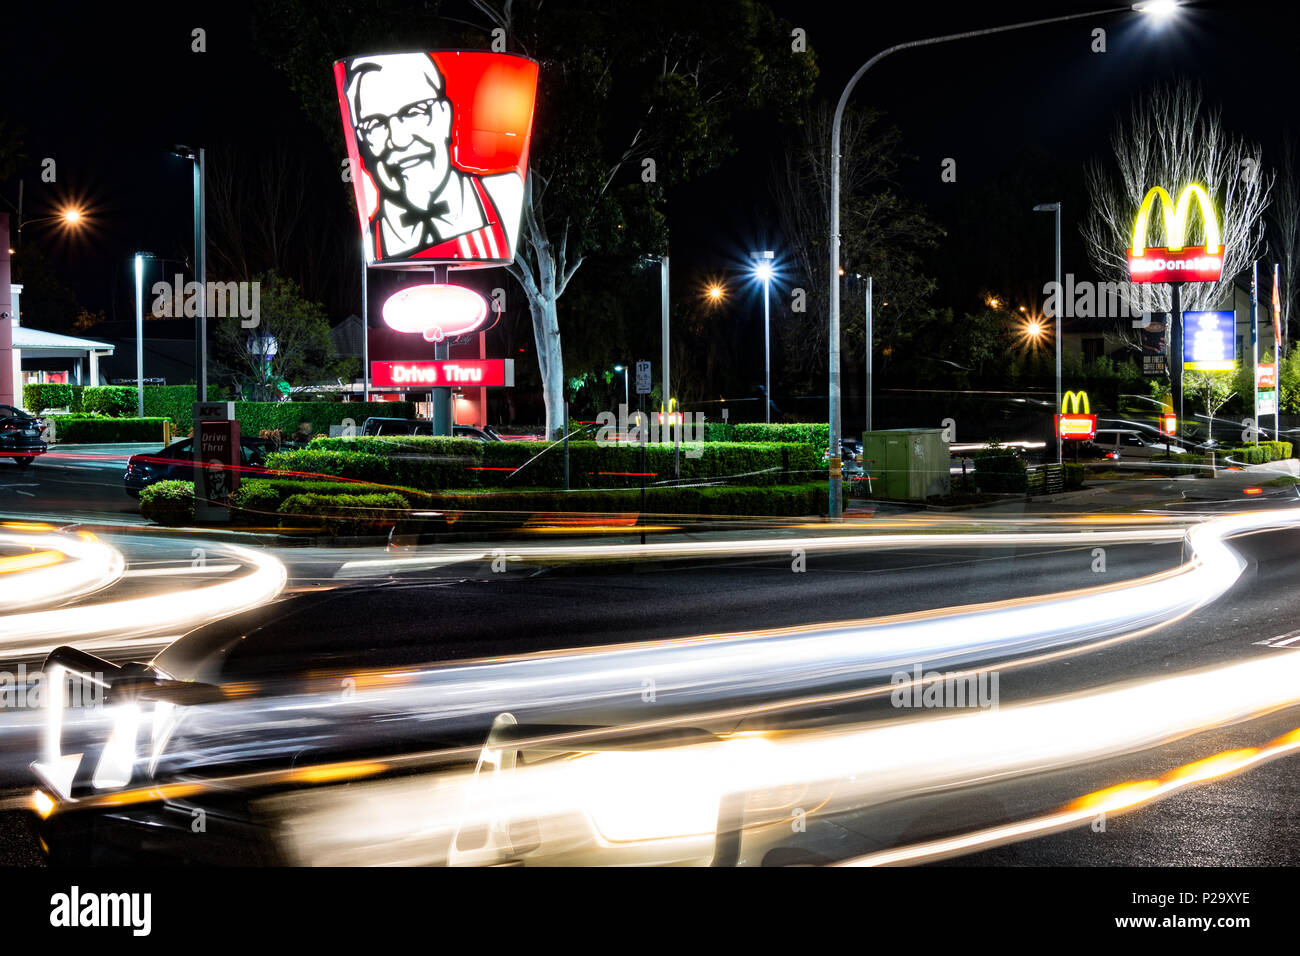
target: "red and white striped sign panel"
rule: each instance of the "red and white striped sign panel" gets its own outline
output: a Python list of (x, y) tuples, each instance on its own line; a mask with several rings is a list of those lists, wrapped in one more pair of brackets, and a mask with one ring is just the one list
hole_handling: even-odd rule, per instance
[(335, 62), (334, 73), (367, 261), (372, 265), (423, 268), (446, 264), (468, 267), (501, 265), (513, 261), (520, 222), (539, 64), (525, 57), (478, 51), (432, 51), (355, 56)]

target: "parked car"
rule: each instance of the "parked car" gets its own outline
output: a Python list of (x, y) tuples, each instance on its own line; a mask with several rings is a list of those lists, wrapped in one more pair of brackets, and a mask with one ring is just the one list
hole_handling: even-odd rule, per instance
[[(186, 437), (155, 453), (135, 455), (130, 458), (124, 476), (125, 493), (136, 498), (144, 488), (158, 481), (175, 480), (194, 481), (196, 476), (192, 456), (192, 440)], [(266, 474), (266, 455), (275, 450), (275, 443), (269, 439), (241, 436), (241, 473), (243, 477)]]
[[(842, 466), (842, 478), (847, 480), (860, 478), (865, 475), (864, 465), (862, 461), (863, 445), (861, 441), (854, 438), (842, 437), (840, 441)], [(829, 461), (829, 448), (823, 450), (823, 465)]]
[(0, 405), (0, 457), (11, 457), (22, 467), (29, 466), (37, 456), (46, 452), (48, 447), (42, 436), (46, 428), (42, 421), (23, 410), (9, 405)]
[(1100, 450), (1104, 457), (1121, 460), (1128, 459), (1147, 460), (1154, 459), (1171, 454), (1188, 454), (1192, 451), (1184, 446), (1168, 440), (1161, 441), (1136, 429), (1098, 429), (1091, 445)]
[(363, 424), (362, 434), (367, 436), (390, 435), (432, 435), (432, 422), (424, 420), (390, 417), (368, 417)]
[[(433, 425), (430, 421), (417, 419), (370, 417), (363, 424), (363, 434), (367, 436), (392, 435), (404, 435), (429, 436), (433, 435)], [(487, 442), (493, 442), (505, 440), (489, 426), (480, 427), (467, 425), (454, 425), (453, 436)]]
[(463, 425), (458, 425), (453, 428), (454, 437), (467, 438), (485, 442), (499, 442), (504, 440), (489, 426), (482, 427)]

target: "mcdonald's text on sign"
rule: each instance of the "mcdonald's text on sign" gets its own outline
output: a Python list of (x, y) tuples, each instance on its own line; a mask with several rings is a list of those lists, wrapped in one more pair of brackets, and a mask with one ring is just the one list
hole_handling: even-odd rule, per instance
[(1068, 391), (1063, 395), (1061, 412), (1056, 417), (1056, 426), (1060, 437), (1064, 440), (1090, 440), (1095, 438), (1097, 416), (1091, 413), (1087, 394), (1082, 391)]
[[(1189, 184), (1180, 193), (1176, 204), (1163, 187), (1157, 186), (1148, 191), (1141, 204), (1134, 224), (1128, 258), (1131, 282), (1139, 283), (1171, 283), (1216, 281), (1221, 277), (1224, 251), (1219, 220), (1207, 191), (1199, 184)], [(1159, 200), (1167, 246), (1147, 248), (1146, 243), (1152, 207)], [(1202, 219), (1206, 242), (1201, 246), (1186, 246), (1193, 200), (1197, 203)]]
[(440, 360), (372, 363), (372, 385), (378, 387), (417, 388), (466, 386), (489, 387), (510, 387), (514, 385), (514, 361), (509, 359), (483, 360)]

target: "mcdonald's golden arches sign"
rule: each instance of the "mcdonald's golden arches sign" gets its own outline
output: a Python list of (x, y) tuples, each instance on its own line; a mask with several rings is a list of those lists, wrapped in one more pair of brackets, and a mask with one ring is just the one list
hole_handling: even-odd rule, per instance
[[(1204, 281), (1216, 281), (1221, 277), (1224, 251), (1219, 220), (1206, 188), (1194, 183), (1183, 187), (1176, 204), (1163, 187), (1157, 186), (1148, 191), (1139, 207), (1133, 228), (1131, 246), (1127, 252), (1131, 281), (1173, 283)], [(1147, 248), (1146, 243), (1152, 207), (1159, 199), (1167, 248)], [(1206, 244), (1201, 246), (1186, 246), (1193, 199), (1197, 204), (1202, 217)]]
[(1067, 391), (1063, 397), (1060, 413), (1055, 417), (1059, 436), (1065, 440), (1090, 440), (1096, 437), (1096, 415), (1091, 413), (1087, 393), (1081, 391)]

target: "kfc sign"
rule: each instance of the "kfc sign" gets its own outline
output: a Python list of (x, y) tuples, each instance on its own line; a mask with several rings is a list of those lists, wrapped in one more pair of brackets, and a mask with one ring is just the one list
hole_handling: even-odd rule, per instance
[(470, 289), (458, 286), (430, 284), (404, 288), (386, 300), (382, 309), (383, 320), (394, 331), (420, 334), (427, 342), (437, 342), (482, 330), (488, 314), (488, 303), (482, 296)]
[(514, 360), (445, 360), (372, 363), (372, 385), (378, 387), (395, 387), (414, 390), (435, 387), (474, 386), (479, 387), (512, 387), (514, 383)]
[(521, 56), (473, 51), (437, 51), (356, 56), (335, 62), (334, 73), (367, 261), (373, 265), (415, 268), (445, 264), (469, 267), (501, 265), (513, 261), (520, 222), (538, 71), (537, 63)]
[[(1157, 186), (1148, 191), (1140, 205), (1134, 225), (1128, 259), (1131, 280), (1136, 283), (1143, 282), (1179, 283), (1197, 281), (1216, 281), (1221, 277), (1224, 251), (1219, 221), (1207, 191), (1198, 184), (1189, 184), (1181, 191), (1176, 205), (1164, 188)], [(1145, 246), (1152, 206), (1158, 198), (1161, 205), (1165, 239), (1168, 244), (1165, 248), (1149, 248)], [(1198, 247), (1185, 246), (1193, 198), (1197, 202), (1203, 222), (1206, 244)]]

